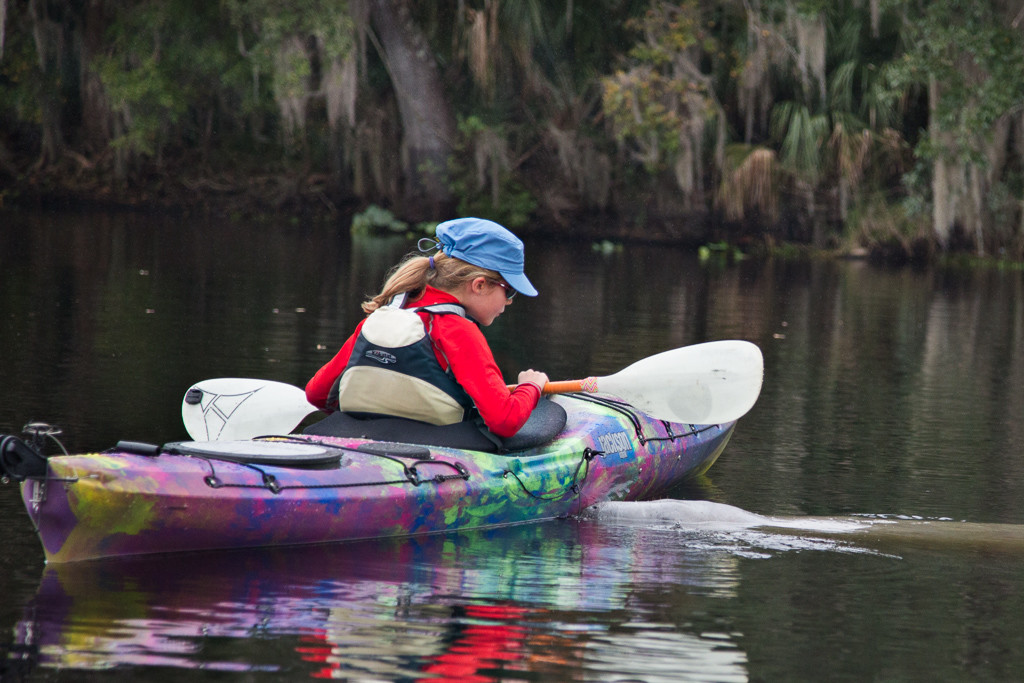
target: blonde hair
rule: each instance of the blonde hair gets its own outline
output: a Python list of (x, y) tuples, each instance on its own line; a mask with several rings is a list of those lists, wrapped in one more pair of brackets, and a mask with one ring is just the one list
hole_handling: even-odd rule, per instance
[(495, 271), (479, 267), (457, 258), (439, 252), (431, 257), (415, 253), (409, 254), (396, 266), (390, 272), (380, 293), (362, 303), (362, 310), (368, 314), (385, 305), (395, 296), (406, 293), (410, 300), (415, 300), (423, 295), (426, 285), (454, 294), (463, 284), (471, 281), (478, 277), (501, 281), (501, 275)]

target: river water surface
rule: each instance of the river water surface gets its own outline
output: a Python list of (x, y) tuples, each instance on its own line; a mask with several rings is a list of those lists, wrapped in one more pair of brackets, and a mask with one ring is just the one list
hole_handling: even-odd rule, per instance
[[(684, 249), (627, 245), (617, 250), (528, 239), (527, 271), (542, 296), (516, 300), (486, 334), (509, 380), (524, 367), (542, 368), (554, 379), (609, 374), (658, 351), (709, 340), (737, 338), (756, 342), (765, 353), (765, 389), (713, 469), (663, 502), (606, 504), (576, 520), (408, 540), (47, 566), (14, 484), (0, 487), (0, 680), (300, 680), (304, 678), (500, 680), (893, 681), (1021, 680), (1024, 672), (1024, 277), (1019, 271), (886, 269), (860, 262), (747, 260), (735, 265), (702, 263)], [(414, 241), (406, 238), (351, 239), (343, 228), (281, 222), (247, 225), (133, 214), (33, 214), (0, 212), (0, 433), (18, 433), (32, 419), (58, 424), (69, 451), (102, 450), (123, 439), (157, 443), (188, 438), (180, 422), (181, 395), (193, 382), (210, 377), (260, 377), (300, 385), (331, 356), (360, 317), (358, 303)]]

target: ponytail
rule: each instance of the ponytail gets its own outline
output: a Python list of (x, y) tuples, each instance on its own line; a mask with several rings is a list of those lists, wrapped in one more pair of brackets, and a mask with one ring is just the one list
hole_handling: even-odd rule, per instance
[(500, 273), (467, 263), (460, 259), (439, 252), (432, 256), (425, 256), (415, 253), (409, 254), (390, 272), (380, 293), (362, 303), (362, 310), (368, 314), (387, 304), (394, 297), (404, 293), (408, 295), (409, 300), (416, 300), (422, 296), (428, 284), (438, 289), (453, 294), (465, 283), (471, 281), (477, 277), (486, 277), (492, 279), (501, 279)]

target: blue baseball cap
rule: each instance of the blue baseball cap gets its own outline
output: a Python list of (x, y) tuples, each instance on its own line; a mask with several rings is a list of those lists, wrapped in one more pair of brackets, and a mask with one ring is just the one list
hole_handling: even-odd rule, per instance
[(524, 250), (522, 241), (504, 227), (492, 221), (478, 218), (460, 218), (440, 223), (436, 229), (436, 237), (443, 253), (480, 267), (498, 272), (512, 288), (526, 296), (536, 296), (538, 292), (524, 274)]

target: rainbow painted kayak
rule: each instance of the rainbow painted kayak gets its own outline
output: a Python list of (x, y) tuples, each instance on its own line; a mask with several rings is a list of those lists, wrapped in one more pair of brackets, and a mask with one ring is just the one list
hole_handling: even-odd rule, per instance
[(571, 516), (600, 501), (650, 499), (709, 468), (723, 450), (736, 424), (682, 425), (650, 418), (620, 400), (571, 394), (549, 399), (564, 412), (564, 424), (553, 441), (516, 450), (491, 452), (405, 442), (400, 433), (392, 440), (304, 433), (242, 440), (178, 442), (160, 446), (122, 442), (108, 452), (47, 457), (40, 471), (26, 474), (25, 462), (32, 460), (28, 443), (9, 441), (0, 449), (5, 474), (20, 479), (26, 509), (37, 530), (48, 562), (59, 563), (109, 557), (217, 549), (326, 543), (371, 538), (427, 534), (527, 523)]

